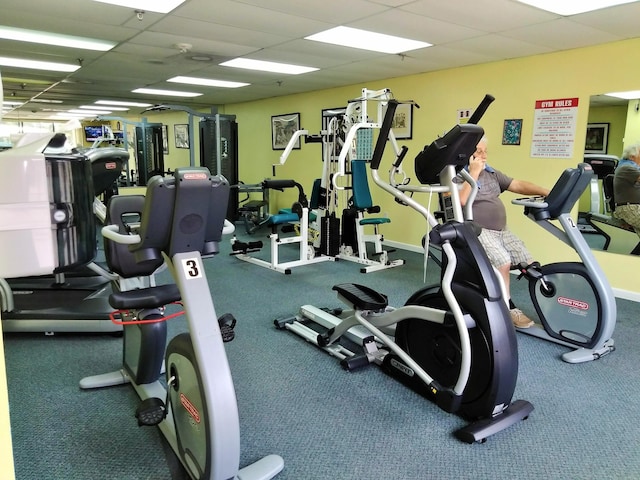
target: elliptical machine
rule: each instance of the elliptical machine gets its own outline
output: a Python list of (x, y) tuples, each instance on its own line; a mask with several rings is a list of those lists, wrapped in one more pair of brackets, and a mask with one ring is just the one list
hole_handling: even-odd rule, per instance
[(511, 200), (513, 204), (524, 206), (524, 214), (540, 226), (576, 251), (582, 262), (561, 262), (541, 266), (537, 261), (530, 265), (522, 264), (517, 267), (521, 272), (518, 278), (526, 277), (529, 282), (530, 296), (541, 323), (518, 331), (573, 348), (575, 350), (563, 354), (562, 359), (569, 363), (580, 363), (599, 359), (615, 350), (614, 341), (611, 337), (615, 328), (617, 311), (613, 291), (578, 226), (571, 216), (571, 209), (590, 183), (593, 176), (592, 166), (582, 162), (574, 169), (565, 170), (546, 198), (524, 198)]
[[(401, 202), (421, 213), (432, 227), (430, 241), (442, 247), (443, 261), (441, 285), (423, 288), (412, 295), (403, 307), (392, 309), (383, 294), (358, 284), (343, 284), (332, 287), (349, 309), (331, 311), (304, 304), (296, 316), (275, 320), (276, 327), (292, 331), (341, 360), (341, 365), (349, 370), (373, 363), (380, 365), (384, 371), (434, 402), (445, 411), (459, 414), (472, 423), (454, 432), (457, 438), (468, 443), (480, 441), (528, 417), (534, 407), (524, 399), (511, 402), (517, 380), (518, 358), (516, 339), (504, 295), (504, 286), (489, 261), (477, 237), (479, 232), (473, 223), (452, 221), (441, 225), (429, 210), (412, 197), (413, 193), (450, 192), (456, 199), (458, 186), (453, 182), (457, 170), (465, 165), (483, 134), (483, 129), (475, 124), (494, 98), (486, 96), (469, 123), (456, 126), (421, 152), (416, 159), (416, 169), (423, 186), (394, 183), (407, 149), (398, 150), (391, 126), (398, 101), (389, 100), (370, 166), (373, 181)], [(377, 174), (387, 140), (395, 147), (397, 158), (391, 169), (389, 182), (383, 181)], [(363, 354), (357, 354), (339, 342), (342, 337), (363, 346)], [(463, 178), (475, 185), (473, 178), (462, 170)]]
[[(177, 168), (173, 177), (154, 176), (149, 180), (138, 229), (126, 223), (127, 214), (139, 206), (136, 198), (116, 196), (109, 202), (109, 224), (104, 227), (105, 251), (110, 268), (126, 278), (151, 274), (166, 260), (176, 283), (113, 293), (108, 300), (117, 309), (123, 323), (123, 370), (82, 379), (79, 386), (84, 389), (131, 383), (142, 400), (136, 414), (139, 425), (159, 427), (192, 479), (270, 479), (283, 469), (283, 461), (278, 455), (270, 455), (239, 470), (240, 449), (239, 422), (234, 386), (223, 342), (232, 340), (235, 321), (229, 314), (217, 319), (202, 259), (218, 252), (229, 196), (229, 185), (223, 177), (212, 176), (206, 167)], [(167, 328), (163, 312), (166, 305), (181, 301), (190, 331), (178, 335), (166, 343)], [(166, 388), (161, 380), (163, 364), (166, 370)], [(135, 228), (139, 234), (129, 234)]]

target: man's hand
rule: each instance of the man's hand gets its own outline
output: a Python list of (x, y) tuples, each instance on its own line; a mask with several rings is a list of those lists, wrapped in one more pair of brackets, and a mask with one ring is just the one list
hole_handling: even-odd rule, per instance
[(469, 172), (474, 179), (477, 179), (482, 171), (485, 167), (486, 162), (486, 158), (479, 156), (472, 155), (469, 162)]

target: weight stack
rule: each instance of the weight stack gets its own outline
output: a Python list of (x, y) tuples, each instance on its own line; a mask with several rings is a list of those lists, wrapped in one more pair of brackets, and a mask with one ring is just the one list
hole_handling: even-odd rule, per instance
[(343, 209), (342, 220), (342, 231), (341, 244), (347, 246), (351, 247), (354, 253), (358, 253), (357, 233), (356, 231), (357, 211), (352, 208)]
[(336, 256), (339, 254), (340, 240), (340, 220), (336, 217), (334, 213), (330, 213), (321, 218), (321, 231), (320, 254), (328, 256)]

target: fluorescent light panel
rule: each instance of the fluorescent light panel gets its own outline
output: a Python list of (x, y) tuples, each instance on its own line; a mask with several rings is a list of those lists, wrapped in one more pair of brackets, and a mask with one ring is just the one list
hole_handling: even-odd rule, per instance
[(296, 65), (264, 61), (241, 58), (238, 58), (221, 63), (220, 65), (225, 66), (244, 69), (263, 71), (276, 73), (291, 74), (297, 75), (318, 70), (318, 68), (301, 66)]
[(93, 0), (103, 3), (130, 8), (131, 9), (161, 13), (168, 13), (183, 3), (186, 0)]
[(45, 70), (71, 73), (79, 69), (79, 65), (64, 64), (58, 63), (31, 60), (5, 57), (0, 57), (0, 66), (41, 70)]
[(137, 102), (123, 101), (100, 100), (99, 100), (94, 103), (100, 105), (113, 105), (120, 106), (143, 107), (149, 107), (153, 104)]
[(248, 83), (237, 82), (218, 80), (201, 78), (184, 76), (177, 76), (167, 80), (169, 82), (181, 83), (186, 84), (206, 86), (226, 88), (236, 88), (251, 85)]
[(309, 36), (304, 39), (343, 46), (390, 54), (395, 54), (432, 46), (433, 45), (426, 42), (419, 41), (348, 27), (340, 26)]
[(139, 88), (131, 91), (135, 93), (154, 95), (166, 96), (187, 97), (196, 97), (202, 95), (202, 93), (198, 93), (179, 91), (157, 89), (143, 88)]
[(605, 95), (624, 99), (631, 100), (636, 99), (640, 99), (640, 90), (635, 90), (633, 91), (616, 92), (606, 93)]
[(23, 29), (4, 26), (0, 26), (0, 38), (8, 40), (12, 40), (42, 44), (99, 51), (107, 51), (113, 48), (117, 43), (80, 37)]
[(102, 115), (107, 114), (113, 112), (106, 110), (100, 110), (78, 109), (71, 109), (66, 112), (67, 113), (77, 114), (84, 115)]
[(516, 0), (522, 3), (560, 15), (567, 16), (588, 12), (622, 4), (631, 3), (637, 0), (575, 0), (571, 1), (545, 0)]
[(78, 107), (80, 108), (78, 109), (96, 110), (101, 111), (107, 110), (114, 111), (128, 111), (129, 109), (130, 108), (122, 107), (107, 106), (95, 105), (83, 105)]

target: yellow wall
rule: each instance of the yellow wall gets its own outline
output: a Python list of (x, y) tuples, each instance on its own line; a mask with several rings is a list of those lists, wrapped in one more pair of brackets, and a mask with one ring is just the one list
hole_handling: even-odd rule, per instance
[(15, 478), (12, 447), (8, 401), (8, 392), (5, 367), (5, 360), (2, 335), (0, 333), (0, 477), (4, 480), (11, 480)]
[(624, 146), (640, 142), (640, 100), (630, 100), (627, 109), (626, 126), (624, 134)]
[[(398, 99), (413, 99), (422, 107), (413, 114), (413, 139), (405, 142), (410, 149), (405, 161), (407, 171), (413, 173), (413, 159), (420, 149), (455, 124), (457, 109), (476, 106), (487, 92), (497, 97), (481, 121), (489, 139), (489, 163), (514, 177), (526, 179), (542, 185), (552, 186), (564, 169), (575, 165), (582, 160), (590, 95), (638, 88), (637, 76), (629, 72), (628, 58), (634, 58), (640, 46), (640, 38), (593, 47), (429, 73), (303, 94), (299, 94), (225, 106), (226, 112), (237, 116), (239, 127), (239, 177), (246, 183), (255, 183), (271, 175), (271, 164), (278, 163), (281, 152), (271, 150), (270, 116), (298, 111), (301, 116), (301, 127), (317, 134), (321, 127), (321, 109), (344, 106), (347, 100), (359, 96), (362, 88), (390, 88)], [(535, 100), (579, 97), (579, 106), (574, 149), (572, 159), (551, 159), (531, 158), (530, 153)], [(576, 256), (572, 250), (564, 246), (522, 214), (522, 209), (511, 204), (512, 195), (508, 193), (502, 196), (508, 210), (510, 227), (526, 241), (533, 255), (542, 262), (573, 260)], [(373, 198), (392, 219), (392, 225), (384, 229), (385, 240), (418, 246), (426, 228), (415, 212), (399, 205), (386, 193), (373, 189)], [(302, 149), (293, 152), (286, 164), (276, 172), (279, 178), (294, 178), (307, 187), (321, 172), (320, 146), (316, 144), (303, 145)], [(595, 252), (614, 288), (639, 293), (640, 289), (628, 266), (640, 261), (634, 257)], [(521, 146), (501, 146), (503, 120), (512, 118), (523, 118)], [(272, 197), (272, 209), (290, 204), (294, 199), (290, 196), (279, 194)], [(380, 169), (385, 173), (391, 160), (388, 153)], [(593, 68), (592, 58), (600, 58), (597, 70)]]
[(623, 148), (623, 142), (625, 135), (625, 131), (627, 120), (627, 105), (622, 106), (608, 106), (590, 108), (588, 116), (588, 123), (609, 123), (609, 130), (607, 154), (621, 156)]

